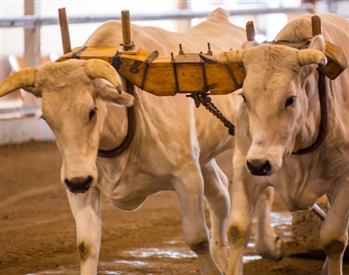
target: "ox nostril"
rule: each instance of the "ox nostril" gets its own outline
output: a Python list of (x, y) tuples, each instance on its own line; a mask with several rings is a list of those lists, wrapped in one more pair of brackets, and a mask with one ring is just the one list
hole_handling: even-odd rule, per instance
[(73, 193), (83, 193), (87, 191), (91, 185), (92, 183), (93, 178), (90, 176), (86, 177), (81, 177), (70, 179), (65, 178), (65, 183), (69, 191)]
[(272, 168), (269, 161), (265, 161), (256, 160), (252, 161), (247, 161), (246, 164), (248, 169), (251, 173), (252, 174), (258, 176), (264, 176), (270, 174)]

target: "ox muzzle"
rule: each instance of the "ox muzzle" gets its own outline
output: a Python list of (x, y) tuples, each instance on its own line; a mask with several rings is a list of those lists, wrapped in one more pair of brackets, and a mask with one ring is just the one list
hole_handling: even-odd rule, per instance
[(246, 163), (246, 165), (251, 174), (255, 176), (266, 176), (271, 174), (272, 170), (272, 168), (270, 162), (267, 160), (247, 160)]
[(66, 186), (69, 191), (76, 194), (79, 193), (85, 193), (90, 187), (93, 181), (93, 180), (92, 176), (89, 176), (85, 177), (79, 177), (71, 179), (65, 179), (64, 182)]

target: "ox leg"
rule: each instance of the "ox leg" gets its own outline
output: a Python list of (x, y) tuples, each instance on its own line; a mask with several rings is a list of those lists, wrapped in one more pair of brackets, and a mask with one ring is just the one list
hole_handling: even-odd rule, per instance
[(348, 225), (349, 219), (348, 214), (349, 204), (348, 199), (349, 193), (349, 189), (347, 185), (346, 187), (335, 191), (331, 200), (331, 206), (327, 213), (327, 216), (321, 226), (320, 233), (320, 239), (323, 245), (325, 251), (327, 255), (327, 258), (323, 268), (322, 275), (343, 275), (342, 270), (342, 264), (344, 252), (346, 248), (348, 239)]
[(256, 249), (259, 255), (266, 259), (279, 260), (284, 256), (285, 250), (284, 244), (277, 234), (276, 234), (274, 229), (271, 225), (271, 217), (272, 207), (274, 199), (274, 187), (267, 187), (262, 193), (259, 199), (257, 208), (256, 212), (257, 216), (257, 224), (256, 245)]
[(182, 215), (182, 229), (184, 240), (192, 251), (196, 253), (199, 259), (202, 269), (204, 275), (222, 275), (222, 274), (213, 259), (210, 249), (209, 233), (206, 224), (204, 209), (204, 195), (203, 180), (201, 176), (198, 172), (199, 167), (188, 167), (188, 170), (183, 171), (183, 177), (179, 176), (173, 183), (181, 205)]
[(68, 191), (67, 194), (70, 205), (70, 207), (76, 223), (77, 237), (77, 247), (80, 264), (80, 271), (81, 275), (93, 275), (97, 274), (97, 269), (100, 246), (101, 232), (100, 196), (100, 191), (95, 188), (90, 188), (86, 193), (80, 194), (74, 194)]
[(230, 201), (228, 190), (228, 180), (226, 176), (218, 166), (215, 160), (213, 160), (202, 167), (202, 171), (205, 185), (204, 190), (210, 212), (211, 230), (211, 251), (216, 262), (221, 270), (225, 272), (228, 264), (227, 259), (226, 234), (227, 221), (230, 207)]
[[(252, 225), (252, 221), (260, 193), (262, 192), (265, 187), (263, 187), (259, 184), (255, 184), (251, 175), (247, 171), (244, 165), (244, 161), (236, 161), (235, 160), (237, 152), (234, 156), (234, 169), (233, 182), (230, 191), (231, 203), (231, 207), (228, 224), (228, 229), (227, 231), (230, 248), (229, 253), (229, 263), (226, 275), (243, 275), (243, 261), (242, 261), (245, 250), (250, 239)], [(241, 157), (240, 159), (242, 160), (245, 158)]]

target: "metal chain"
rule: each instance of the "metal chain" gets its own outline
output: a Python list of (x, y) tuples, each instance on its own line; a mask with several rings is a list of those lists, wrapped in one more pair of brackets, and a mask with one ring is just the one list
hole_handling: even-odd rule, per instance
[(233, 136), (235, 133), (235, 128), (232, 122), (225, 117), (221, 112), (212, 102), (211, 98), (206, 94), (199, 94), (198, 97), (199, 102), (211, 113), (219, 119), (224, 125), (226, 127), (229, 129), (229, 134)]

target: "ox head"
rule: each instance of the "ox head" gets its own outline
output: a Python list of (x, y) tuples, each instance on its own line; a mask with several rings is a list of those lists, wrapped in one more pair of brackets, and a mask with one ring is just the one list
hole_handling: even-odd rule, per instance
[(255, 45), (238, 50), (232, 50), (212, 57), (208, 62), (231, 63), (240, 63), (245, 67), (246, 75), (241, 93), (244, 103), (240, 106), (237, 128), (241, 127), (245, 129), (243, 133), (243, 142), (250, 142), (244, 145), (246, 152), (246, 167), (254, 175), (263, 176), (272, 174), (278, 171), (282, 165), (283, 159), (295, 151), (312, 144), (317, 136), (317, 125), (319, 121), (315, 117), (314, 113), (318, 112), (318, 99), (314, 96), (314, 101), (309, 100), (310, 95), (317, 95), (316, 67), (326, 65), (327, 60), (324, 51), (325, 40), (320, 35), (313, 38), (310, 48), (301, 50), (281, 45), (269, 44)]
[(42, 99), (42, 115), (55, 135), (58, 147), (63, 157), (63, 162), (61, 174), (62, 183), (73, 193), (85, 192), (97, 178), (96, 161), (101, 134), (107, 112), (106, 104), (111, 103), (124, 106), (132, 106), (134, 99), (132, 95), (121, 92), (121, 79), (113, 67), (106, 62), (99, 60), (90, 60), (86, 61), (73, 59), (62, 62), (55, 62), (49, 63), (39, 68), (31, 68), (23, 69), (5, 79), (0, 85), (0, 96), (3, 96), (17, 89), (22, 88)]

